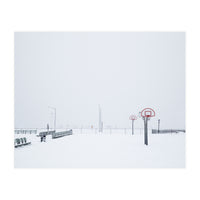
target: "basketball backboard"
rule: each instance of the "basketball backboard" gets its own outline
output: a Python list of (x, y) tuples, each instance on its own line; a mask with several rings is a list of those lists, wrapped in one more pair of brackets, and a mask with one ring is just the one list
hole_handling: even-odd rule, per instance
[(149, 108), (146, 108), (141, 111), (141, 116), (144, 117), (149, 117), (147, 118), (151, 117), (154, 117), (155, 115), (155, 111), (153, 109)]

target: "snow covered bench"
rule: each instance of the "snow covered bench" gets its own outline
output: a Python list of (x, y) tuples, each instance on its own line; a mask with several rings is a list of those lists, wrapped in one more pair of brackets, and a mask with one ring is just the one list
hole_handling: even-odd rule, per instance
[(24, 138), (17, 138), (14, 140), (14, 144), (15, 148), (27, 145), (31, 144), (31, 142), (27, 142), (27, 140), (24, 136)]
[(52, 139), (58, 138), (70, 135), (72, 135), (72, 129), (68, 131), (56, 132), (55, 131), (52, 135)]
[(46, 135), (52, 135), (52, 134), (56, 132), (54, 131), (44, 131), (46, 132), (41, 132), (36, 136), (40, 137)]

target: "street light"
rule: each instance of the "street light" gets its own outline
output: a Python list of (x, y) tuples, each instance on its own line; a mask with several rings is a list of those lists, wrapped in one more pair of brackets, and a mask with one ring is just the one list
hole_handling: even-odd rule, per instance
[(54, 129), (56, 132), (56, 108), (54, 107), (48, 106), (48, 108), (53, 109), (55, 113), (54, 118)]

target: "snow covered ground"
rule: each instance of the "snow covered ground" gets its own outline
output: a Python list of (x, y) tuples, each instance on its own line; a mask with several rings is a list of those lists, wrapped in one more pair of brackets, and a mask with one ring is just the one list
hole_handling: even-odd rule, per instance
[(136, 135), (131, 135), (131, 130), (108, 130), (101, 134), (94, 130), (82, 130), (73, 130), (73, 135), (51, 140), (51, 136), (47, 137), (46, 143), (40, 143), (40, 138), (33, 134), (15, 134), (15, 137), (26, 137), (33, 144), (15, 149), (14, 152), (14, 164), (16, 168), (185, 168), (185, 133), (171, 134), (152, 134), (149, 130), (149, 145), (145, 146), (143, 142), (143, 133), (140, 129), (136, 130)]

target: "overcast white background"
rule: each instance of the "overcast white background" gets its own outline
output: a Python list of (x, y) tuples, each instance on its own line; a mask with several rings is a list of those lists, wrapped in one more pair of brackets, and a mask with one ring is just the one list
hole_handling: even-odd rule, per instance
[[(100, 104), (102, 109), (102, 115), (104, 126), (121, 127), (129, 127), (131, 124), (129, 120), (130, 114), (138, 114), (144, 107), (152, 107), (156, 112), (156, 119), (161, 119), (161, 127), (166, 128), (177, 128), (181, 129), (185, 128), (185, 33), (181, 32), (168, 32), (164, 33), (160, 32), (102, 32), (34, 33), (23, 33), (17, 32), (15, 35), (15, 128), (32, 128), (45, 127), (48, 122), (53, 127), (52, 110), (48, 110), (48, 106), (54, 106), (57, 110), (57, 128), (98, 125), (98, 104)], [(136, 127), (142, 127), (142, 120), (135, 122)], [(152, 127), (157, 128), (156, 120), (152, 121)]]
[[(1, 76), (0, 80), (1, 94), (1, 140), (0, 150), (1, 162), (1, 178), (0, 182), (1, 190), (1, 199), (34, 199), (98, 199), (164, 199), (187, 199), (191, 198), (196, 199), (200, 198), (198, 182), (200, 178), (199, 144), (200, 136), (198, 132), (199, 126), (198, 118), (200, 98), (198, 94), (199, 76), (200, 72), (199, 68), (200, 64), (199, 60), (200, 30), (198, 25), (200, 16), (199, 11), (198, 1), (181, 1), (177, 0), (161, 1), (156, 0), (150, 1), (122, 1), (110, 1), (106, 0), (98, 4), (93, 1), (81, 1), (65, 2), (57, 1), (57, 4), (49, 1), (35, 1), (32, 3), (29, 1), (7, 1), (1, 2), (1, 7), (0, 18), (1, 22), (0, 33), (0, 51), (1, 55), (0, 64)], [(170, 169), (154, 170), (150, 169), (118, 170), (60, 170), (52, 169), (44, 170), (34, 169), (18, 170), (14, 169), (13, 148), (14, 108), (14, 31), (186, 31), (186, 58), (187, 85), (186, 89), (187, 93), (187, 118), (187, 159), (186, 170)], [(39, 191), (38, 188), (44, 188)]]

